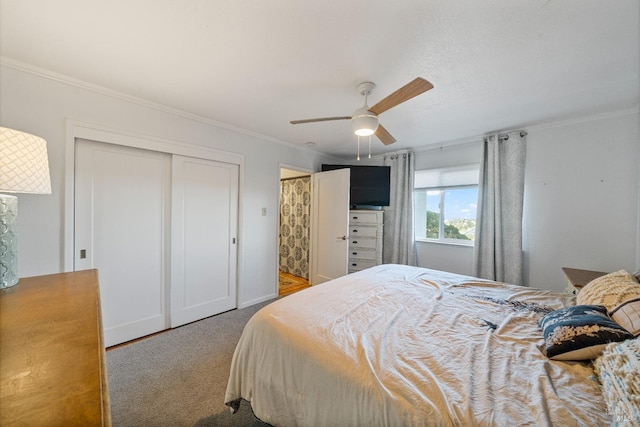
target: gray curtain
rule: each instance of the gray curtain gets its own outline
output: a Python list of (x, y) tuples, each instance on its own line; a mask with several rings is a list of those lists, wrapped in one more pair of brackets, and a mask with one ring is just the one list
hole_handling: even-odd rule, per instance
[(522, 226), (525, 158), (526, 154), (525, 133), (519, 131), (501, 135), (492, 135), (484, 139), (483, 158), (480, 168), (480, 179), (478, 193), (478, 201), (475, 244), (474, 251), (473, 274), (478, 277), (515, 284), (522, 284)]
[(309, 254), (310, 214), (311, 198), (310, 194), (311, 178), (310, 176), (291, 179), (281, 180), (280, 221), (280, 268), (282, 272), (309, 279)]
[(413, 213), (413, 190), (415, 166), (414, 154), (409, 152), (400, 152), (395, 154), (384, 156), (384, 166), (390, 166), (390, 206), (384, 208), (383, 257), (384, 263), (391, 263), (411, 265), (416, 265)]

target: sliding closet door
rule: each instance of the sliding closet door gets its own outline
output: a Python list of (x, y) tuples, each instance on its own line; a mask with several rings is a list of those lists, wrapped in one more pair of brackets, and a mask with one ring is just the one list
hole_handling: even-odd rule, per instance
[(174, 155), (172, 165), (173, 181), (172, 192), (171, 309), (171, 326), (174, 327), (236, 308), (236, 273), (237, 259), (236, 242), (239, 170), (238, 165)]
[(103, 143), (81, 140), (76, 142), (75, 201), (75, 243), (74, 270), (98, 268), (99, 276), (105, 345), (110, 346), (168, 328), (166, 302), (170, 196), (171, 157), (167, 154)]

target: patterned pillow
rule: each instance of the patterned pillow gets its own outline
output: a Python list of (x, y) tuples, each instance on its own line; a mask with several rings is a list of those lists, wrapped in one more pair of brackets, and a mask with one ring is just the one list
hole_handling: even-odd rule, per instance
[(623, 302), (633, 298), (640, 297), (640, 285), (632, 275), (623, 269), (619, 271), (602, 276), (595, 279), (590, 282), (580, 290), (577, 296), (577, 305), (604, 305), (608, 310), (612, 310)]
[(594, 367), (602, 386), (604, 399), (607, 405), (608, 412), (612, 418), (614, 425), (623, 426), (640, 426), (640, 374), (640, 337), (620, 343), (609, 344), (604, 350), (603, 354), (594, 361)]
[(633, 337), (630, 333), (609, 318), (605, 307), (594, 305), (580, 305), (562, 308), (551, 312), (541, 318), (539, 324), (543, 331), (545, 342), (547, 357), (553, 360), (589, 360), (597, 357), (608, 343), (626, 340)]
[(639, 298), (629, 299), (612, 310), (609, 314), (613, 320), (635, 336), (640, 336), (640, 296)]

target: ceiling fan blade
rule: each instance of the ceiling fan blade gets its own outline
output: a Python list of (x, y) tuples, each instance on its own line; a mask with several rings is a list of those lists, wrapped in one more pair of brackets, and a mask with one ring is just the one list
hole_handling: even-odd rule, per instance
[(291, 124), (301, 124), (317, 122), (331, 121), (338, 120), (350, 120), (352, 116), (340, 116), (338, 117), (334, 117), (316, 118), (312, 119), (294, 120), (290, 121)]
[(376, 130), (375, 134), (378, 139), (385, 145), (389, 145), (394, 143), (397, 140), (380, 124), (379, 124)]
[(426, 80), (420, 77), (418, 77), (380, 101), (368, 110), (378, 115), (404, 102), (433, 88), (434, 86)]

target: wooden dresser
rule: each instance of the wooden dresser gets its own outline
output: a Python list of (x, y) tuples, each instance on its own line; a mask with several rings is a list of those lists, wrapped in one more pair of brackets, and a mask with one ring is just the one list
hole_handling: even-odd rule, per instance
[(97, 270), (87, 270), (20, 279), (16, 286), (0, 291), (0, 426), (110, 426), (111, 422), (102, 330)]

